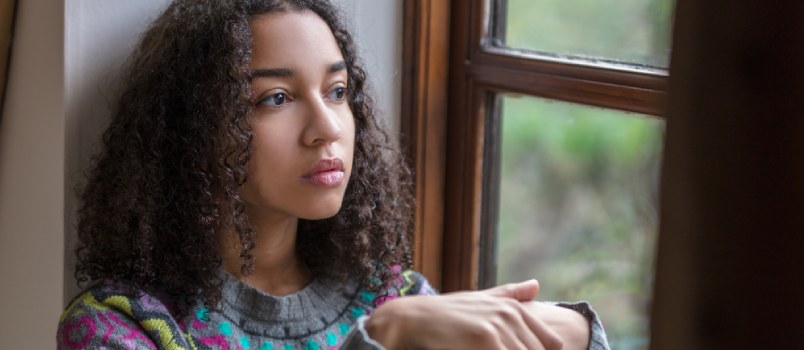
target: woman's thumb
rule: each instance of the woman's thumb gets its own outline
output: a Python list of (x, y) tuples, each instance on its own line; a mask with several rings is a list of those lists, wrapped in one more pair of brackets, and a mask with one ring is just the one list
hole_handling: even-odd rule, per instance
[(491, 288), (483, 291), (491, 295), (501, 297), (512, 298), (521, 301), (532, 301), (538, 295), (540, 287), (538, 281), (533, 279), (522, 282), (506, 284)]

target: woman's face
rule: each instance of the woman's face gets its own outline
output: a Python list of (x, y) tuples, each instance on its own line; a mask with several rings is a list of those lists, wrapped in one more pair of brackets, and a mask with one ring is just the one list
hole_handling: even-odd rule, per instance
[(251, 118), (254, 135), (252, 155), (247, 169), (248, 177), (241, 194), (245, 202), (250, 216), (293, 217), (315, 220), (334, 216), (340, 209), (352, 167), (355, 133), (353, 116), (347, 101), (347, 72), (342, 55), (332, 32), (322, 19), (311, 11), (295, 12), (261, 14), (250, 21), (254, 45), (250, 66), (254, 73), (251, 83), (255, 105)]

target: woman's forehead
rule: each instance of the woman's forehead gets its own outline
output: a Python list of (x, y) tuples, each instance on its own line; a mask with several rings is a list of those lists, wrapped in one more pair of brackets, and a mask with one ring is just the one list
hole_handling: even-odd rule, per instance
[(328, 67), (334, 63), (343, 60), (339, 46), (329, 26), (316, 14), (308, 10), (298, 11), (273, 12), (256, 16), (250, 21), (253, 43), (253, 51), (251, 61), (251, 66), (256, 69), (267, 68), (288, 68), (297, 70), (308, 67)]

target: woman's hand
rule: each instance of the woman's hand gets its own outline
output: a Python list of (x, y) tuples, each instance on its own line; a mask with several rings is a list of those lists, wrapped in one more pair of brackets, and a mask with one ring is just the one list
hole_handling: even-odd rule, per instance
[(529, 310), (532, 315), (546, 323), (550, 328), (558, 334), (563, 343), (563, 349), (575, 350), (576, 349), (588, 349), (590, 337), (590, 324), (586, 317), (579, 313), (571, 309), (554, 305), (533, 301), (523, 303)]
[(538, 293), (539, 287), (537, 281), (527, 281), (522, 283), (505, 285), (483, 291), (454, 293), (437, 296), (414, 296), (395, 299), (379, 307), (366, 322), (365, 327), (371, 337), (390, 349), (562, 349), (563, 341), (560, 335), (547, 321), (559, 320), (563, 322), (572, 318), (547, 316), (554, 312), (547, 305), (530, 302)]

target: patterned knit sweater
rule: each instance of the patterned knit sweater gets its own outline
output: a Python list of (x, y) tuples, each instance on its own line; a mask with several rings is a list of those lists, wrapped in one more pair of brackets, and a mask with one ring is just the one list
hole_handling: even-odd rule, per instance
[[(393, 298), (409, 295), (430, 295), (436, 293), (423, 276), (413, 271), (400, 272), (393, 286), (380, 296), (360, 288), (357, 283), (337, 284), (316, 280), (302, 290), (289, 296), (277, 297), (268, 295), (225, 273), (221, 301), (217, 310), (210, 310), (200, 304), (190, 309), (184, 317), (177, 318), (177, 303), (164, 295), (146, 292), (120, 282), (105, 282), (94, 285), (78, 296), (64, 311), (58, 328), (57, 341), (59, 349), (240, 349), (279, 350), (302, 349), (306, 350), (353, 349), (382, 349), (381, 345), (369, 338), (363, 327), (363, 321), (376, 307)], [(586, 303), (560, 305), (575, 309), (588, 317), (593, 328), (590, 349), (607, 349), (605, 334), (596, 316)]]

